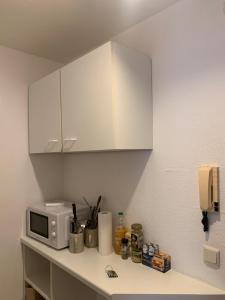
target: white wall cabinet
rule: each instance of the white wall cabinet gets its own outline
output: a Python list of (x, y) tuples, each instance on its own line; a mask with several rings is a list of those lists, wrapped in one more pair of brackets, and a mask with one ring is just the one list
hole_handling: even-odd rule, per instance
[(151, 71), (150, 58), (138, 52), (115, 43), (109, 42), (61, 69), (62, 128), (63, 137), (67, 140), (63, 140), (63, 150), (67, 152), (82, 151), (116, 150), (133, 149), (152, 149), (152, 113), (151, 90)]
[[(113, 139), (113, 126), (112, 103), (112, 76), (110, 50), (110, 44), (108, 43), (99, 48), (76, 60), (72, 63), (61, 69), (61, 87), (62, 115), (63, 123), (62, 127), (63, 137), (63, 151), (69, 152), (78, 151), (110, 150), (114, 148)], [(74, 138), (75, 141), (68, 141), (69, 138)]]
[(29, 89), (29, 145), (30, 153), (60, 152), (62, 148), (61, 133), (61, 111), (60, 88), (60, 71), (56, 71), (31, 85)]
[[(58, 96), (61, 89), (61, 112), (62, 120), (57, 123), (61, 125), (62, 121), (62, 152), (96, 151), (152, 149), (152, 110), (151, 87), (151, 63), (149, 57), (132, 49), (127, 48), (114, 42), (109, 42), (89, 53), (69, 64), (61, 69), (61, 80), (54, 83), (59, 85), (52, 92), (51, 80), (55, 73), (31, 86), (30, 93), (30, 123), (32, 126), (30, 130), (30, 153), (55, 152), (60, 151), (59, 144), (52, 142), (52, 148), (49, 146), (44, 148), (43, 144), (51, 140), (59, 140), (59, 138), (52, 136), (51, 130), (46, 128), (43, 134), (44, 128), (49, 126), (46, 122), (42, 123), (40, 118), (40, 131), (39, 133), (37, 118), (35, 123), (32, 119), (38, 109), (40, 116), (43, 111), (45, 117), (50, 111), (50, 106), (45, 111), (43, 102), (47, 102), (57, 106), (53, 111), (58, 111)], [(48, 96), (57, 98), (54, 101), (47, 99)], [(45, 86), (49, 80), (49, 88)], [(38, 100), (41, 104), (37, 104)], [(42, 89), (44, 85), (44, 92)]]

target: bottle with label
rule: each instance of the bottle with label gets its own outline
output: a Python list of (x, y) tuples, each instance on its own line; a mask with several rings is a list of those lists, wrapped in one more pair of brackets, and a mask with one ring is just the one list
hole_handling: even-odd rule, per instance
[(126, 230), (125, 225), (125, 221), (123, 212), (119, 212), (117, 216), (117, 225), (115, 229), (114, 242), (114, 249), (116, 254), (120, 255), (121, 253), (121, 241), (125, 236)]

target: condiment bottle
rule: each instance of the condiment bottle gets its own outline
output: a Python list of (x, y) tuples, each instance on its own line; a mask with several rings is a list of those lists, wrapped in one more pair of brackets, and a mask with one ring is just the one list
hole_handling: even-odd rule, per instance
[(142, 259), (142, 254), (143, 240), (143, 236), (142, 225), (140, 224), (132, 224), (131, 229), (132, 229), (131, 234), (131, 258), (133, 262), (137, 263), (141, 263)]
[(114, 249), (116, 254), (120, 255), (121, 251), (121, 241), (125, 236), (125, 232), (126, 232), (124, 216), (123, 212), (119, 212), (117, 216), (117, 225), (115, 229), (114, 240)]
[(124, 238), (121, 240), (121, 258), (124, 259), (128, 259), (129, 255), (128, 239)]
[(131, 231), (127, 231), (125, 234), (125, 237), (128, 241), (128, 254), (130, 258), (131, 256)]

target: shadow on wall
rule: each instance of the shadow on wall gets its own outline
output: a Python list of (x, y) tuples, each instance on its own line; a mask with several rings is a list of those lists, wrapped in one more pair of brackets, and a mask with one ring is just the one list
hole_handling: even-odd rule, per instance
[[(59, 154), (54, 154), (34, 154), (30, 155), (31, 163), (34, 171), (35, 177), (39, 187), (42, 200), (57, 200), (62, 199), (63, 195), (63, 157)], [(32, 199), (39, 201), (41, 199)]]
[(107, 209), (113, 211), (126, 211), (138, 184), (141, 178), (147, 162), (151, 155), (151, 151), (124, 151), (122, 152), (111, 152), (91, 153), (69, 154), (64, 154), (64, 199), (70, 201), (82, 201), (82, 196), (84, 196), (91, 202), (96, 201), (99, 194), (104, 195), (103, 209)]

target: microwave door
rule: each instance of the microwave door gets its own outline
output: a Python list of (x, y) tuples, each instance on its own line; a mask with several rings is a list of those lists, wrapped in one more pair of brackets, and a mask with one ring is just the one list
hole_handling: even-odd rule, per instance
[(30, 231), (41, 237), (48, 239), (49, 237), (49, 226), (48, 217), (44, 215), (40, 214), (30, 211)]

